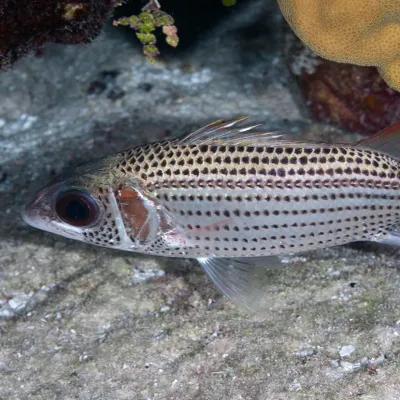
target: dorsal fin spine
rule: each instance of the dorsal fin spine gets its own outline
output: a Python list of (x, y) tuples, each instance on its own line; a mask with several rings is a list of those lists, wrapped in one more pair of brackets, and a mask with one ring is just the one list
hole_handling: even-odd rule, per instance
[(240, 125), (249, 118), (244, 116), (232, 120), (226, 121), (220, 120), (207, 125), (189, 134), (180, 140), (178, 144), (194, 144), (198, 145), (203, 144), (227, 144), (236, 145), (240, 144), (247, 145), (252, 145), (263, 144), (267, 141), (271, 142), (285, 139), (288, 140), (288, 134), (279, 132), (268, 132), (258, 128), (263, 124)]

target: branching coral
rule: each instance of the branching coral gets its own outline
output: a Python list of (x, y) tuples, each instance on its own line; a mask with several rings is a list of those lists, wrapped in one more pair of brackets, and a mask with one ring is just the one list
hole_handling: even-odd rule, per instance
[(281, 10), (291, 27), (303, 42), (310, 46), (314, 52), (323, 57), (334, 61), (350, 63), (358, 65), (377, 66), (381, 75), (390, 86), (400, 91), (400, 0), (278, 0)]
[(110, 16), (116, 4), (116, 0), (0, 0), (0, 70), (4, 70), (22, 55), (36, 50), (46, 41), (72, 44), (77, 43), (86, 43), (93, 39), (100, 31), (104, 24)]
[(128, 17), (124, 17), (114, 21), (114, 25), (130, 26), (135, 31), (138, 38), (143, 45), (143, 51), (149, 61), (153, 62), (155, 57), (160, 53), (156, 45), (157, 40), (154, 32), (158, 27), (162, 27), (162, 31), (166, 36), (166, 41), (170, 46), (175, 47), (178, 45), (179, 41), (177, 34), (177, 29), (174, 23), (174, 19), (168, 14), (160, 10), (160, 5), (157, 0), (151, 0), (142, 8), (142, 12), (138, 16), (134, 15)]

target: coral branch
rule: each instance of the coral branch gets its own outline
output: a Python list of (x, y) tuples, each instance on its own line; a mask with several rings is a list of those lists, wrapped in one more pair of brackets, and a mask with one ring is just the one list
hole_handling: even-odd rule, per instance
[(142, 9), (140, 14), (137, 16), (133, 15), (129, 17), (123, 17), (113, 22), (114, 26), (128, 26), (134, 30), (135, 30), (137, 37), (143, 45), (143, 51), (149, 61), (154, 63), (154, 58), (160, 53), (156, 45), (156, 37), (153, 32), (159, 27), (162, 27), (162, 31), (166, 36), (166, 43), (173, 47), (177, 47), (179, 40), (177, 33), (177, 29), (174, 23), (174, 19), (168, 14), (160, 10), (160, 3), (156, 0), (150, 0)]

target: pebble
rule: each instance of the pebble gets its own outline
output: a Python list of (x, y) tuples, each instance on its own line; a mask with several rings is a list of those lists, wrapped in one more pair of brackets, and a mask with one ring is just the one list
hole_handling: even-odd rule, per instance
[(346, 357), (350, 355), (355, 351), (355, 347), (352, 345), (346, 345), (341, 348), (339, 352), (340, 357), (342, 358)]
[(133, 283), (137, 284), (146, 282), (151, 280), (155, 278), (163, 277), (165, 275), (165, 271), (158, 269), (146, 269), (148, 270), (141, 269), (137, 269), (135, 268), (133, 276)]
[(294, 354), (295, 356), (300, 358), (309, 357), (317, 353), (316, 348), (316, 347), (312, 345), (306, 344), (301, 347), (299, 351)]
[(13, 317), (14, 313), (12, 312), (11, 311), (11, 310), (6, 308), (2, 308), (1, 310), (0, 308), (0, 318), (8, 319)]
[(340, 364), (340, 366), (342, 370), (347, 372), (348, 371), (356, 371), (360, 369), (361, 367), (361, 363), (350, 363), (352, 362), (341, 361)]
[(28, 294), (21, 294), (10, 299), (8, 302), (9, 307), (14, 310), (17, 311), (21, 310), (26, 307), (26, 305), (34, 293), (32, 292)]

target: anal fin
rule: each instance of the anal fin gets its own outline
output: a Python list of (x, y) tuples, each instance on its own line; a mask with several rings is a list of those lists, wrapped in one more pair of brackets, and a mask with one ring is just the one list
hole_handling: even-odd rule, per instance
[(383, 235), (377, 237), (375, 240), (376, 241), (383, 244), (386, 244), (394, 246), (400, 246), (400, 226), (399, 226), (394, 229), (393, 230), (388, 232)]
[(221, 292), (236, 304), (250, 311), (256, 312), (265, 309), (266, 304), (262, 301), (265, 293), (265, 276), (265, 267), (277, 267), (282, 265), (278, 257), (272, 256), (267, 257), (243, 258), (199, 258), (197, 259), (206, 273)]

